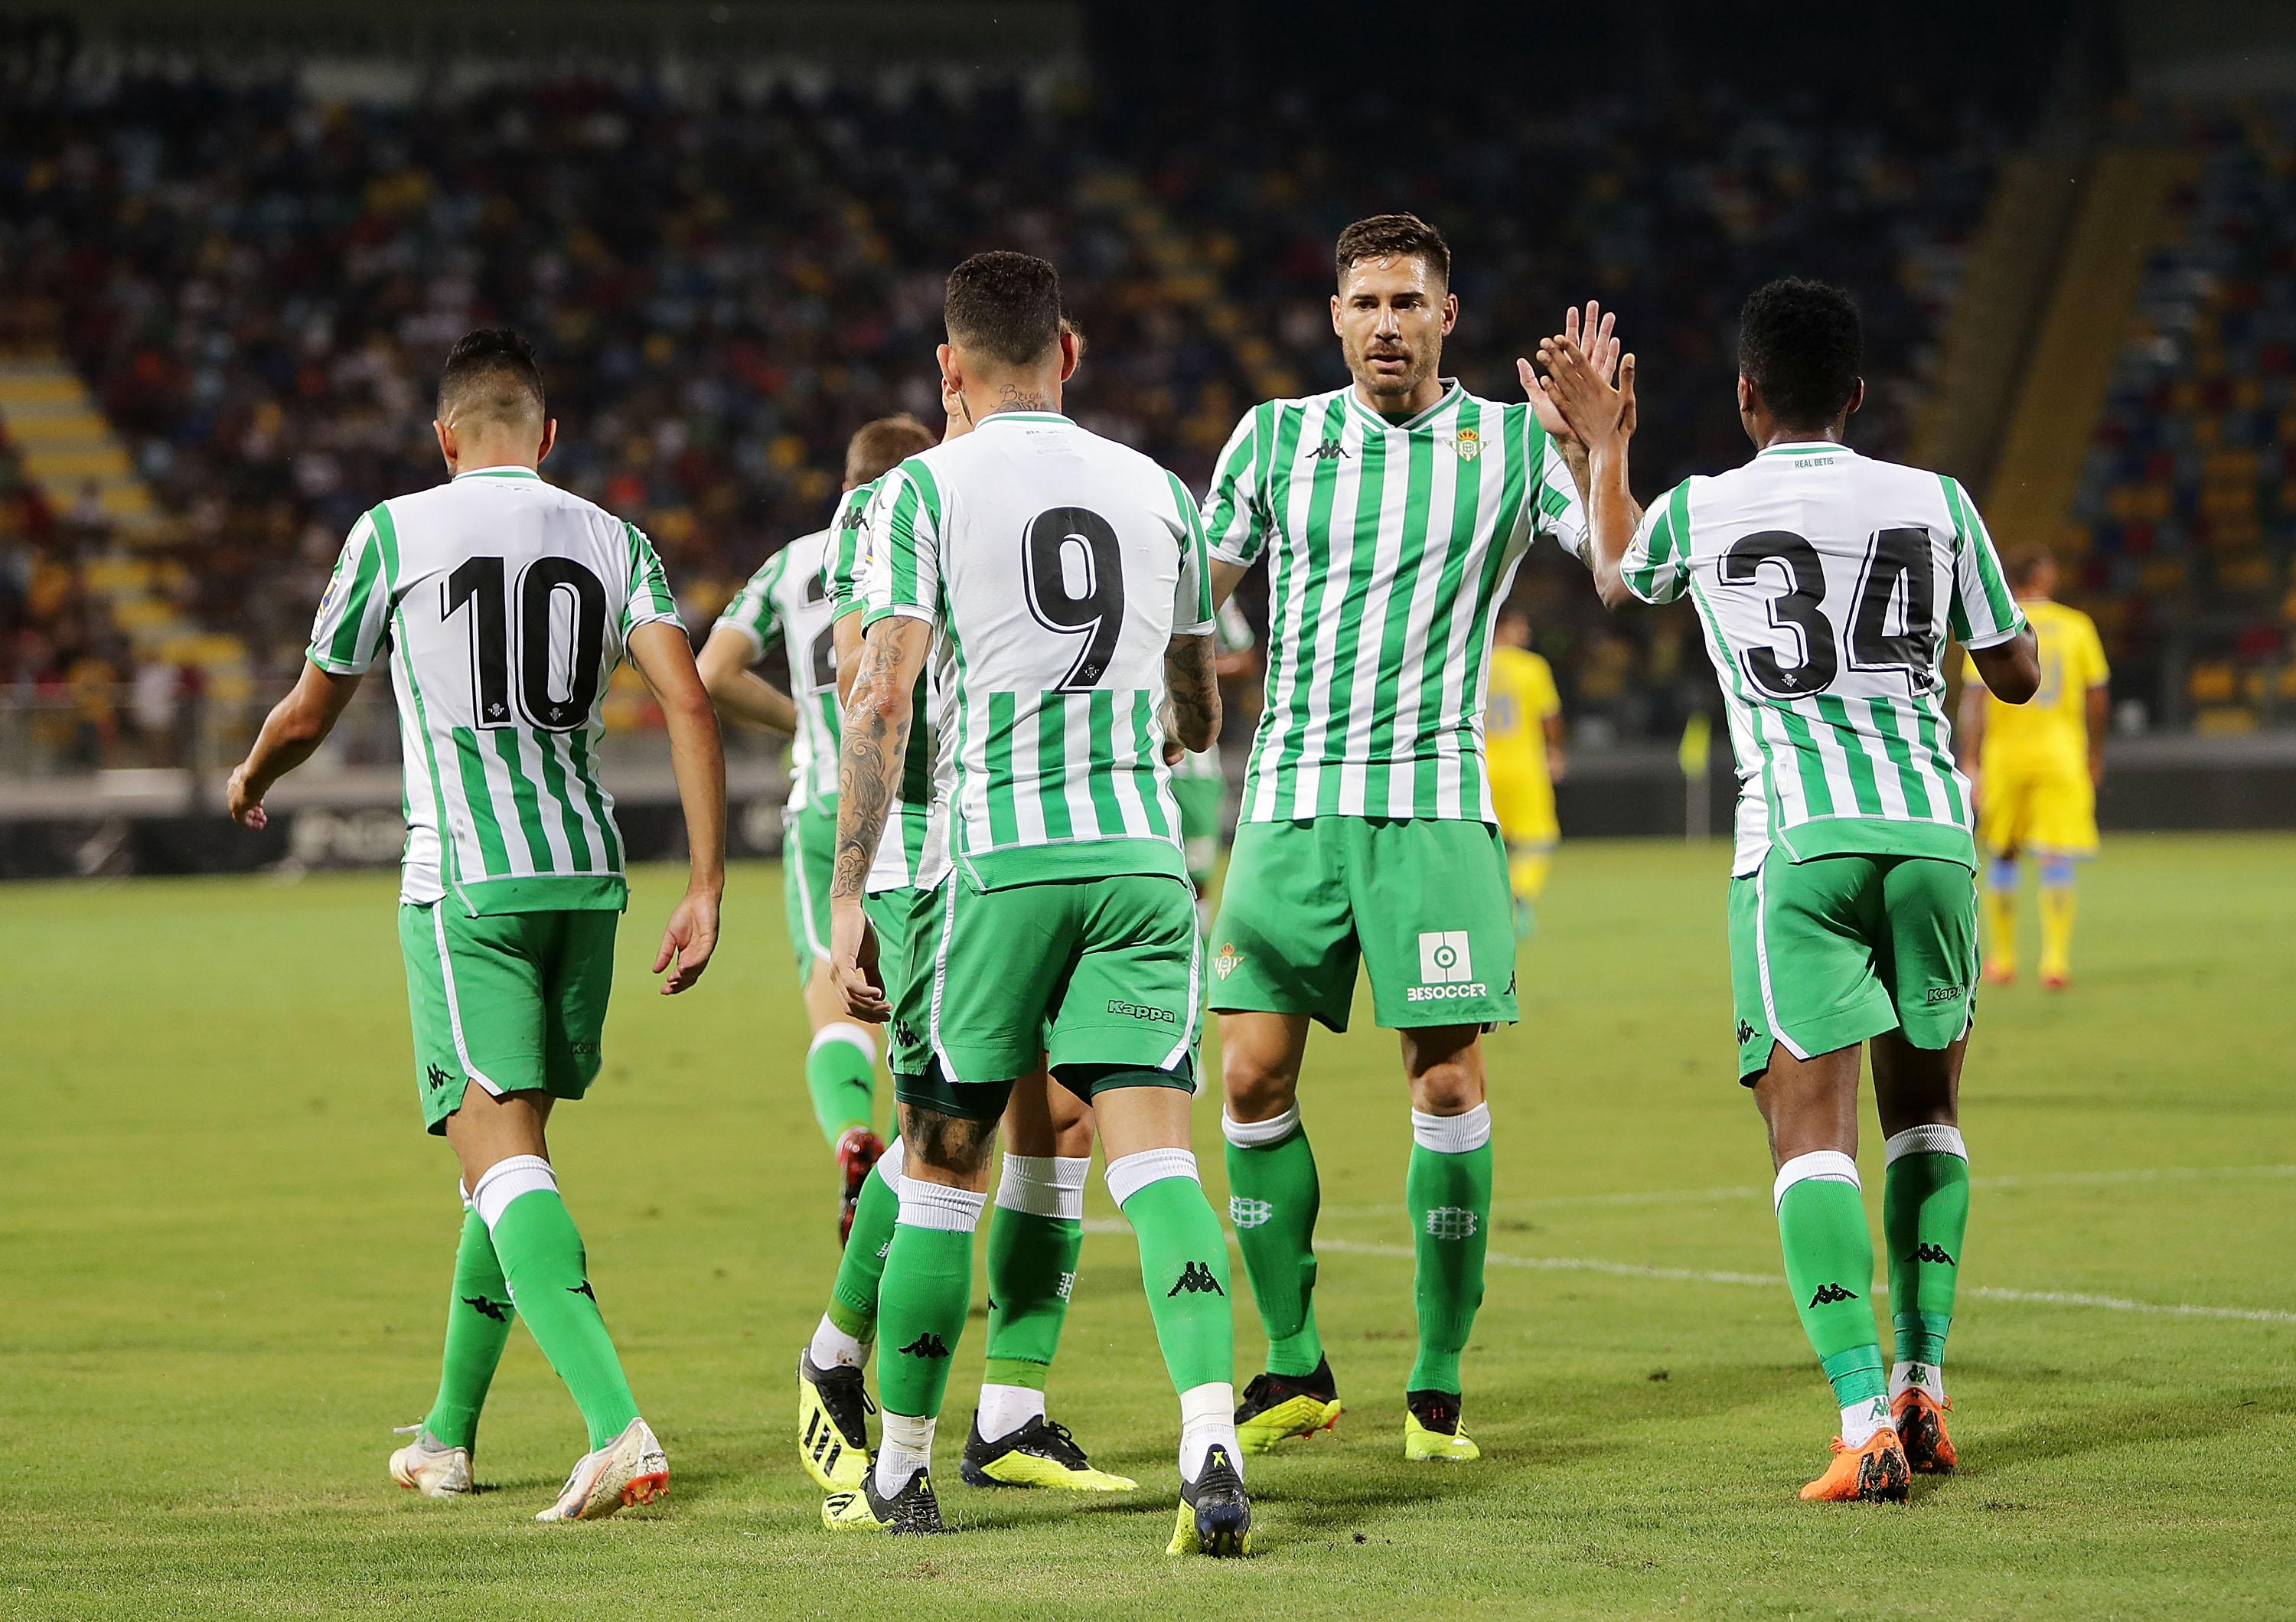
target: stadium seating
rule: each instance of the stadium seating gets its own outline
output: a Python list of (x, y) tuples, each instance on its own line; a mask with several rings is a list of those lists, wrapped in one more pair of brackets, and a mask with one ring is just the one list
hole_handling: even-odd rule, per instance
[[(1092, 346), (1072, 406), (1087, 423), (1150, 451), (1200, 485), (1236, 414), (1259, 397), (1336, 384), (1339, 361), (1325, 315), (1331, 235), (1356, 214), (1408, 205), (1452, 233), (1468, 315), (1447, 358), (1475, 388), (1513, 394), (1512, 361), (1573, 297), (1598, 294), (1625, 308), (1646, 380), (1644, 482), (1740, 459), (1727, 349), (1735, 302), (1756, 281), (1789, 270), (1848, 281), (1866, 301), (1874, 388), (1859, 443), (1896, 452), (2002, 139), (1977, 116), (1893, 104), (1844, 116), (1712, 91), (1660, 117), (1622, 101), (1532, 119), (1511, 99), (1461, 108), (1406, 161), (1333, 132), (1380, 127), (1293, 98), (1118, 121), (992, 90), (957, 102), (923, 88), (890, 102), (848, 85), (699, 105), (594, 82), (503, 86), (422, 107), (324, 105), (287, 88), (128, 81), (0, 113), (0, 282), (18, 344), (55, 343), (86, 377), (171, 524), (189, 611), (244, 636), (264, 681), (291, 670), (340, 535), (366, 504), (439, 477), (422, 399), (439, 354), (468, 325), (509, 322), (537, 339), (567, 429), (552, 474), (648, 526), (698, 622), (777, 544), (822, 520), (849, 430), (885, 410), (931, 411), (940, 272), (970, 250), (1013, 244), (1056, 258)], [(1593, 598), (1559, 576), (1534, 585), (1569, 701), (1598, 728), (1667, 733), (1701, 676), (1676, 615), (1653, 615), (1599, 635)], [(53, 643), (26, 594), (0, 592), (20, 674)]]

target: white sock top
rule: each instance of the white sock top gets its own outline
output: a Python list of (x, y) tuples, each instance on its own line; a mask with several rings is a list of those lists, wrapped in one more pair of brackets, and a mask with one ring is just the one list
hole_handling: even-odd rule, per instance
[(970, 1234), (975, 1230), (988, 1198), (985, 1192), (971, 1191), (904, 1176), (898, 1185), (899, 1205), (898, 1222), (900, 1225)]
[(1090, 1157), (1032, 1157), (1008, 1153), (1004, 1157), (996, 1203), (1000, 1208), (1041, 1216), (1071, 1220), (1081, 1219), (1084, 1187), (1088, 1173)]
[(1229, 1143), (1241, 1148), (1264, 1148), (1283, 1142), (1299, 1129), (1301, 1121), (1297, 1103), (1275, 1117), (1259, 1122), (1240, 1122), (1222, 1110), (1221, 1124), (1223, 1135)]
[(1967, 1160), (1965, 1145), (1957, 1126), (1943, 1125), (1923, 1125), (1908, 1128), (1888, 1138), (1885, 1144), (1885, 1165), (1893, 1164), (1905, 1155), (1925, 1152), (1948, 1154)]
[(1459, 1115), (1445, 1117), (1430, 1114), (1414, 1109), (1411, 1112), (1414, 1143), (1431, 1151), (1452, 1154), (1471, 1152), (1488, 1143), (1491, 1135), (1490, 1116), (1487, 1102)]
[(558, 1191), (551, 1163), (538, 1156), (519, 1154), (497, 1162), (482, 1174), (470, 1198), (471, 1206), (478, 1211), (490, 1233), (512, 1201), (528, 1193), (543, 1190)]
[(1246, 1467), (1234, 1424), (1234, 1391), (1231, 1382), (1207, 1382), (1180, 1393), (1182, 1425), (1178, 1462), (1184, 1480), (1193, 1482), (1201, 1473), (1210, 1448), (1216, 1444), (1226, 1446), (1229, 1459), (1241, 1479)]
[(1104, 1167), (1104, 1179), (1111, 1199), (1121, 1208), (1134, 1194), (1154, 1182), (1179, 1176), (1201, 1183), (1195, 1158), (1189, 1149), (1166, 1148), (1141, 1151), (1110, 1162)]
[(1836, 1151), (1819, 1151), (1794, 1157), (1780, 1167), (1774, 1185), (1774, 1210), (1781, 1206), (1785, 1193), (1797, 1183), (1808, 1180), (1828, 1180), (1844, 1182), (1854, 1187), (1861, 1186), (1856, 1163), (1850, 1155)]
[(974, 1421), (983, 1441), (994, 1442), (1008, 1436), (1046, 1413), (1045, 1393), (1030, 1388), (983, 1382)]
[(848, 1043), (860, 1049), (873, 1065), (876, 1055), (874, 1037), (865, 1027), (852, 1021), (835, 1021), (820, 1028), (813, 1037), (808, 1049), (808, 1058), (818, 1053), (824, 1045), (835, 1042)]
[(898, 1135), (886, 1144), (875, 1167), (876, 1171), (898, 1194), (903, 1175), (904, 1151), (902, 1140)]

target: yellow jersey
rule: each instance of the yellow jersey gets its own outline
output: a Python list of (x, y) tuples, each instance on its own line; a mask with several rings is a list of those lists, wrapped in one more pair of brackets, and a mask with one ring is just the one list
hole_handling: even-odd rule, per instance
[(1553, 840), (1555, 836), (1553, 791), (1548, 772), (1545, 722), (1562, 709), (1550, 665), (1541, 655), (1519, 648), (1501, 644), (1492, 651), (1484, 733), (1487, 768), (1495, 806), (1508, 840)]
[[(2054, 766), (2086, 773), (2087, 754), (2087, 705), (2089, 691), (2108, 682), (2109, 668), (2094, 620), (2081, 611), (2047, 599), (2030, 599), (2019, 603), (2037, 635), (2042, 684), (2033, 699), (2024, 705), (2010, 705), (1987, 694), (1981, 756), (1989, 774), (1997, 763), (2031, 767)], [(1973, 662), (1964, 653), (1964, 673), (1968, 680), (1979, 680)]]

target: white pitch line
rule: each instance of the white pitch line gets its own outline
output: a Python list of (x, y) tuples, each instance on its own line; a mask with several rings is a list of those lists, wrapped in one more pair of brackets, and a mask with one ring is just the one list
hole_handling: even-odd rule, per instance
[[(1997, 1287), (1964, 1286), (1959, 1293), (1986, 1299), (2014, 1303), (2085, 1307), (2137, 1314), (2275, 1323), (2296, 1323), (2296, 1312), (2183, 1304), (2152, 1303), (2115, 1297), (2071, 1292), (2024, 1290)], [(1487, 1251), (1486, 1264), (1535, 1270), (1590, 1273), (1629, 1278), (1780, 1289), (1787, 1282), (1782, 1276), (1739, 1272), (1665, 1267), (1579, 1257), (1526, 1257)], [(1410, 1247), (1365, 1243), (1324, 1238), (1316, 1241), (1318, 1251), (1413, 1260), (1416, 1253)], [(1086, 1233), (1130, 1233), (1128, 1223), (1093, 1218), (1083, 1223)], [(1873, 1287), (1877, 1296), (1888, 1294), (1887, 1281), (1876, 1281)]]

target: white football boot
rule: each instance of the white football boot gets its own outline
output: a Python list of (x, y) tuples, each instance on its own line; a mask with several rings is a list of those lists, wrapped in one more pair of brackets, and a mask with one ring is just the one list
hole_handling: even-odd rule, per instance
[(583, 1456), (575, 1465), (556, 1503), (535, 1518), (543, 1521), (603, 1520), (629, 1504), (648, 1503), (667, 1494), (668, 1476), (665, 1451), (644, 1421), (639, 1417), (609, 1445)]
[(402, 1487), (432, 1497), (450, 1497), (468, 1495), (473, 1492), (471, 1450), (463, 1447), (444, 1447), (420, 1424), (396, 1429), (393, 1434), (412, 1435), (415, 1440), (392, 1453), (389, 1463), (390, 1478)]

